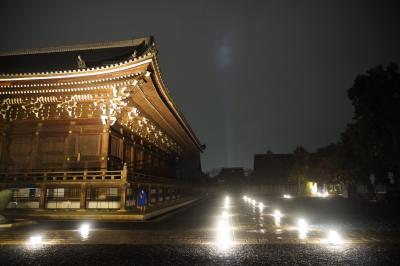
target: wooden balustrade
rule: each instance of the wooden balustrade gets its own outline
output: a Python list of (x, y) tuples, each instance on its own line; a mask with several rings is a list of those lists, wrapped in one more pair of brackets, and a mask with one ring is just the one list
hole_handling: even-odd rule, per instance
[(53, 182), (51, 181), (57, 182), (61, 181), (74, 182), (79, 182), (86, 181), (84, 182), (109, 181), (122, 181), (126, 180), (127, 174), (125, 169), (121, 170), (111, 171), (104, 170), (94, 171), (89, 170), (79, 171), (67, 171), (53, 172), (49, 171), (37, 172), (10, 172), (0, 173), (0, 182)]

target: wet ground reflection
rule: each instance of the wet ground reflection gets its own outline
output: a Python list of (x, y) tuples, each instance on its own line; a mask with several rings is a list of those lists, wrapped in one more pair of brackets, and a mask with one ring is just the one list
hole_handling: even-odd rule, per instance
[[(346, 211), (347, 202), (331, 198), (320, 199), (314, 198), (311, 203), (306, 199), (293, 198), (288, 199), (258, 197), (253, 195), (240, 196), (224, 195), (223, 197), (207, 199), (192, 207), (181, 211), (163, 220), (145, 223), (112, 223), (72, 222), (66, 223), (42, 222), (34, 226), (10, 230), (3, 230), (0, 234), (0, 243), (10, 245), (0, 250), (0, 255), (12, 253), (14, 258), (25, 257), (32, 259), (31, 254), (41, 254), (48, 258), (54, 256), (63, 259), (69, 251), (74, 256), (81, 256), (81, 251), (67, 244), (77, 244), (89, 253), (94, 245), (100, 249), (108, 245), (118, 246), (118, 258), (125, 258), (120, 253), (124, 245), (128, 245), (130, 249), (145, 256), (159, 247), (165, 247), (175, 254), (180, 254), (184, 257), (193, 256), (201, 262), (212, 260), (213, 255), (216, 262), (223, 258), (224, 263), (246, 261), (245, 256), (253, 256), (269, 261), (265, 254), (272, 256), (279, 254), (288, 261), (289, 250), (295, 251), (294, 257), (302, 258), (297, 252), (308, 258), (313, 256), (313, 261), (320, 261), (323, 256), (330, 258), (326, 262), (342, 258), (347, 262), (356, 260), (348, 254), (362, 255), (375, 254), (367, 245), (380, 245), (379, 248), (387, 249), (393, 259), (394, 245), (382, 246), (386, 242), (395, 244), (400, 242), (400, 235), (398, 230), (378, 231), (366, 231), (364, 221), (355, 219), (351, 216), (335, 216), (325, 212), (326, 209), (335, 210), (332, 206), (341, 206), (335, 214)], [(183, 262), (183, 258), (172, 255), (178, 264)], [(287, 261), (275, 258), (274, 263), (287, 263)], [(32, 260), (40, 262), (39, 255)], [(187, 251), (186, 255), (181, 254), (182, 249)], [(376, 262), (375, 258), (367, 257), (371, 261)], [(303, 206), (312, 205), (308, 209)], [(127, 258), (125, 262), (133, 262)], [(311, 261), (305, 260), (306, 264)]]

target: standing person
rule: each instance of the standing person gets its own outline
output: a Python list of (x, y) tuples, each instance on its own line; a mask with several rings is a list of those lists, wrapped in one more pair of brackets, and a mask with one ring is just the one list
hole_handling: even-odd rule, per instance
[(139, 195), (139, 205), (141, 212), (145, 212), (146, 208), (147, 200), (147, 196), (146, 192), (142, 189)]

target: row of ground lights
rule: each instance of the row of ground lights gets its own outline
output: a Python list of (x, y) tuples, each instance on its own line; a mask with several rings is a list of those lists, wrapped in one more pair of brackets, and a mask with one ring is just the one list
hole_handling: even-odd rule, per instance
[[(337, 231), (333, 230), (329, 230), (328, 234), (326, 239), (321, 240), (321, 244), (322, 243), (333, 245), (339, 245), (343, 243), (342, 239), (340, 235)], [(307, 238), (307, 234), (309, 230), (308, 225), (305, 219), (301, 218), (297, 220), (297, 227), (298, 235), (300, 239), (305, 239)], [(273, 214), (275, 224), (279, 228), (282, 215), (280, 211), (281, 210), (275, 210)], [(244, 196), (243, 199), (245, 202), (250, 203), (253, 207), (257, 206), (257, 202), (256, 200), (246, 196)], [(260, 212), (262, 212), (265, 205), (261, 202), (259, 202), (258, 205)], [(291, 196), (286, 194), (285, 193), (284, 198), (291, 198)]]

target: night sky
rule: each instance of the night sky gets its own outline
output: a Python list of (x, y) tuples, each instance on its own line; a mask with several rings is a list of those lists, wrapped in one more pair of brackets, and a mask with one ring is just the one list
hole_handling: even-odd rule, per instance
[(5, 50), (130, 39), (151, 35), (155, 36), (159, 52), (161, 70), (168, 88), (202, 143), (206, 143), (207, 148), (202, 157), (203, 170), (224, 166), (237, 166), (252, 167), (254, 154), (271, 150), (277, 153), (290, 152), (299, 144), (311, 151), (338, 140), (347, 123), (351, 121), (352, 109), (346, 93), (356, 75), (376, 65), (400, 61), (400, 1), (298, 1), (156, 1), (110, 1), (106, 3), (99, 1), (12, 1), (0, 3), (0, 21), (1, 29), (0, 50)]

